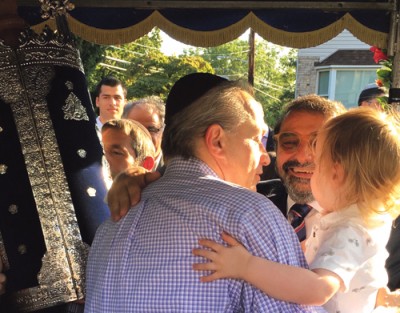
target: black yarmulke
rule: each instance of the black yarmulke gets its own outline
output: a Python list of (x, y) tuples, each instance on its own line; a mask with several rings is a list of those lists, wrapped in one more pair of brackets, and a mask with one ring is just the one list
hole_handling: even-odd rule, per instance
[(166, 108), (165, 123), (167, 124), (174, 115), (190, 105), (196, 100), (202, 96), (207, 92), (220, 84), (227, 81), (225, 78), (215, 75), (208, 73), (193, 73), (185, 76), (179, 79), (174, 85), (171, 89), (166, 101)]

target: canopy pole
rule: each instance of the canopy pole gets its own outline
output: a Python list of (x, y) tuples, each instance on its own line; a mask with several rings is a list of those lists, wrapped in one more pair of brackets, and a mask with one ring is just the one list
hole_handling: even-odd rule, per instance
[[(393, 56), (395, 52), (394, 51), (395, 47), (394, 46), (396, 42), (397, 31), (398, 19), (398, 15), (397, 8), (396, 8), (391, 12), (390, 17), (390, 25), (388, 37), (387, 50), (387, 55), (389, 56)], [(396, 1), (398, 0), (393, 0)]]
[(389, 35), (388, 40), (388, 56), (394, 56), (392, 68), (392, 82), (391, 87), (389, 91), (389, 104), (394, 108), (398, 109), (400, 106), (400, 35), (399, 12), (398, 0), (393, 0), (395, 5), (395, 9), (392, 13), (391, 22), (391, 26)]
[(400, 46), (399, 42), (400, 36), (399, 37), (400, 29), (400, 25), (398, 21), (397, 22), (397, 33), (395, 46), (394, 53), (394, 57), (392, 69), (392, 84), (391, 88), (400, 88)]
[[(400, 88), (400, 32), (399, 13), (398, 0), (394, 0), (396, 5), (396, 10), (392, 14), (392, 19), (396, 27), (391, 27), (389, 36), (388, 49), (388, 56), (394, 56), (393, 64), (392, 69), (392, 84), (391, 88)], [(394, 51), (390, 51), (391, 48)]]
[(255, 56), (255, 33), (253, 29), (250, 29), (249, 38), (249, 44), (248, 63), (248, 81), (253, 87), (254, 85), (254, 76)]

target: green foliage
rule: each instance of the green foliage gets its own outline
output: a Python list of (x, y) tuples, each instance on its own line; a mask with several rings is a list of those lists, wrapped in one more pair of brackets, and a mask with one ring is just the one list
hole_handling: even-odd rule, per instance
[[(175, 82), (184, 75), (195, 72), (208, 72), (226, 77), (231, 80), (240, 79), (247, 80), (249, 68), (248, 69), (249, 46), (247, 40), (238, 39), (220, 46), (205, 48), (192, 48), (184, 51), (183, 55), (175, 56), (166, 56), (160, 50), (162, 42), (161, 34), (157, 28), (150, 33), (131, 43), (118, 46), (100, 46), (80, 41), (81, 53), (89, 86), (92, 91), (99, 80), (106, 75), (113, 75), (122, 80), (128, 89), (128, 99), (135, 99), (150, 95), (156, 95), (165, 100), (170, 89)], [(257, 39), (255, 45), (254, 89), (256, 98), (263, 105), (267, 123), (273, 128), (284, 104), (294, 99), (296, 62), (296, 50), (279, 47), (262, 40)]]
[(247, 77), (248, 68), (247, 63), (249, 49), (248, 42), (241, 40), (236, 40), (220, 46), (204, 48), (199, 48), (189, 49), (186, 53), (187, 55), (192, 56), (198, 55), (211, 64), (217, 74), (233, 80)]
[(106, 46), (102, 46), (92, 43), (86, 41), (78, 37), (75, 38), (78, 47), (83, 64), (84, 70), (87, 75), (86, 76), (89, 86), (97, 83), (97, 79), (94, 81), (89, 81), (94, 78), (90, 74), (97, 70), (96, 69), (98, 63), (103, 62), (104, 58), (103, 54), (106, 49)]
[[(169, 91), (172, 86), (180, 77), (193, 72), (208, 72), (213, 73), (214, 71), (210, 64), (200, 57), (196, 56), (187, 56), (181, 57), (164, 55), (160, 50), (162, 42), (160, 31), (157, 28), (150, 33), (131, 43), (118, 46), (108, 46), (104, 47), (98, 46), (97, 55), (94, 51), (93, 54), (87, 53), (83, 50), (83, 62), (90, 64), (95, 63), (95, 66), (88, 66), (85, 70), (90, 90), (93, 91), (97, 83), (103, 77), (107, 75), (112, 75), (123, 81), (127, 88), (128, 92), (128, 100), (136, 99), (151, 95), (155, 95), (160, 97), (165, 100)], [(83, 45), (82, 49), (87, 49)]]
[[(281, 111), (282, 105), (294, 99), (296, 68), (296, 50), (292, 49), (286, 49), (269, 43), (264, 40), (257, 40), (255, 46), (255, 55), (254, 86), (256, 98), (261, 102), (264, 108), (267, 123), (273, 128)], [(238, 39), (218, 47), (196, 48), (184, 52), (188, 55), (199, 55), (209, 62), (215, 70), (216, 74), (232, 79), (247, 79), (249, 69), (248, 65), (249, 45), (246, 40)]]
[[(377, 75), (381, 80), (386, 82), (386, 81), (391, 79), (392, 74), (392, 70), (390, 66), (385, 65), (383, 66), (377, 70)], [(384, 86), (387, 87), (389, 86)]]

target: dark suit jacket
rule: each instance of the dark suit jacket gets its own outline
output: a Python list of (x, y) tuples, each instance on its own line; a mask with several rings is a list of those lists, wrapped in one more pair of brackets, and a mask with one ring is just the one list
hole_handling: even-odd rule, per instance
[(395, 221), (393, 225), (391, 235), (388, 242), (387, 247), (388, 253), (389, 251), (389, 256), (386, 262), (386, 266), (388, 273), (389, 278), (388, 287), (392, 290), (400, 288), (400, 216)]
[(284, 186), (280, 179), (269, 179), (271, 180), (261, 181), (257, 184), (257, 192), (263, 194), (268, 198), (275, 204), (285, 217), (287, 217), (287, 203), (288, 195)]

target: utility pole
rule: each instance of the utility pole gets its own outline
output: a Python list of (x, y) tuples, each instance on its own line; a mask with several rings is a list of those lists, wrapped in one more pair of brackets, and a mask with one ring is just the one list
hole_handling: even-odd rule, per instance
[(254, 85), (254, 75), (255, 55), (255, 33), (253, 29), (250, 29), (249, 38), (249, 45), (248, 64), (248, 80), (249, 84)]

